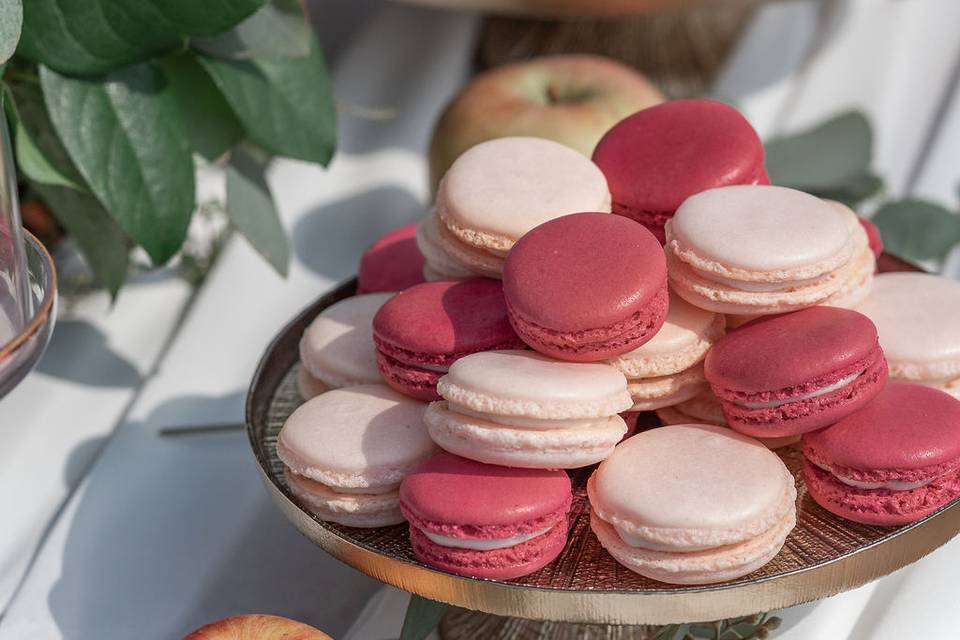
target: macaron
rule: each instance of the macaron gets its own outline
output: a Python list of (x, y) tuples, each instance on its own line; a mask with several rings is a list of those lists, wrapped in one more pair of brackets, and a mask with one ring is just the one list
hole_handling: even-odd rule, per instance
[(690, 424), (669, 426), (642, 432), (621, 443), (613, 454), (601, 464), (588, 481), (588, 493), (591, 506), (591, 526), (603, 547), (623, 566), (646, 577), (670, 584), (706, 584), (732, 580), (750, 573), (769, 562), (778, 553), (796, 522), (796, 491), (793, 477), (778, 456), (756, 441), (719, 426)]
[(304, 374), (308, 374), (314, 380), (304, 380), (300, 390), (309, 392), (321, 385), (331, 388), (362, 384), (374, 384), (382, 381), (377, 365), (372, 333), (373, 318), (382, 305), (392, 297), (392, 293), (373, 293), (346, 298), (324, 309), (311, 323), (304, 332), (299, 344), (300, 357)]
[(881, 345), (886, 355), (892, 380), (913, 382), (941, 389), (960, 399), (960, 296), (960, 283), (931, 274), (905, 273), (882, 273), (875, 278), (871, 294), (857, 309), (872, 320), (877, 328)]
[(694, 305), (717, 312), (742, 315), (781, 313), (819, 304), (840, 291), (853, 276), (850, 265), (856, 254), (857, 236), (844, 213), (829, 203), (808, 194), (788, 188), (771, 186), (731, 186), (704, 191), (687, 199), (666, 226), (666, 249), (672, 289)]
[(566, 543), (568, 532), (567, 519), (571, 504), (571, 483), (566, 473), (557, 470), (521, 469), (485, 464), (443, 452), (424, 462), (405, 478), (400, 489), (401, 510), (410, 524), (410, 538), (414, 553), (423, 563), (449, 572), (472, 577), (500, 580), (512, 579), (535, 572), (556, 558)]
[(644, 227), (626, 218), (598, 213), (576, 213), (547, 222), (532, 230), (517, 242), (507, 258), (503, 275), (503, 286), (511, 323), (525, 343), (541, 353), (559, 359), (582, 362), (605, 360), (630, 351), (651, 340), (663, 325), (669, 305), (665, 261), (659, 242)]
[[(656, 416), (662, 425), (693, 424), (709, 424), (728, 427), (719, 399), (708, 388), (692, 398), (671, 406), (656, 409)], [(765, 438), (761, 437), (755, 438), (770, 449), (778, 449), (799, 442), (801, 435), (793, 435), (789, 436)]]
[(400, 291), (424, 281), (423, 271), (425, 260), (417, 245), (416, 236), (416, 223), (398, 228), (382, 237), (372, 244), (361, 257), (358, 269), (357, 293), (390, 292)]
[(301, 365), (298, 370), (297, 375), (297, 389), (302, 400), (306, 401), (330, 389), (330, 388), (321, 381), (314, 377)]
[(523, 343), (513, 330), (508, 318), (500, 281), (480, 278), (457, 281), (436, 281), (420, 284), (398, 293), (380, 308), (372, 322), (373, 341), (376, 347), (376, 365), (387, 384), (402, 393), (421, 400), (437, 400), (436, 383), (456, 359), (471, 353), (488, 350), (521, 348)]
[(851, 209), (840, 202), (828, 200), (827, 202), (833, 206), (845, 216), (854, 244), (854, 252), (850, 261), (838, 271), (838, 278), (842, 283), (839, 290), (824, 300), (821, 304), (855, 309), (867, 296), (871, 289), (874, 276), (877, 270), (877, 256), (867, 225), (873, 225), (859, 216)]
[(484, 463), (527, 468), (575, 468), (595, 463), (608, 456), (628, 430), (619, 414), (633, 406), (624, 376), (611, 365), (599, 363), (573, 363), (554, 360), (529, 351), (489, 351), (465, 356), (452, 364), (447, 374), (439, 380), (438, 390), (444, 401), (431, 403), (424, 416), (430, 435), (442, 449)]
[(690, 399), (707, 389), (707, 383), (703, 371), (703, 361), (709, 349), (724, 333), (725, 317), (693, 306), (677, 296), (671, 294), (667, 316), (663, 325), (650, 341), (634, 350), (613, 358), (609, 362), (623, 373), (628, 378), (628, 387), (634, 402), (633, 411), (651, 410), (673, 405)]
[(553, 218), (580, 211), (610, 211), (610, 196), (603, 173), (590, 160), (571, 148), (546, 139), (529, 137), (504, 137), (481, 142), (460, 155), (441, 180), (436, 199), (440, 243), (453, 258), (471, 270), (483, 267), (482, 274), (488, 276), (491, 266), (499, 272), (504, 258), (518, 239), (531, 229)]
[[(461, 279), (473, 277), (477, 274), (487, 275), (486, 270), (479, 268), (472, 270), (464, 265), (463, 260), (454, 259), (441, 243), (440, 237), (441, 229), (436, 213), (432, 210), (428, 215), (417, 224), (416, 239), (418, 248), (425, 258), (423, 270), (423, 275), (426, 281)], [(498, 264), (498, 268), (491, 268), (490, 272), (494, 277), (498, 277), (501, 269)], [(475, 260), (481, 260), (485, 257), (477, 251)]]
[(884, 250), (882, 238), (878, 227), (867, 218), (859, 217), (859, 222), (867, 235), (868, 241), (868, 245), (876, 258), (879, 259)]
[(727, 334), (714, 345), (705, 360), (705, 373), (714, 394), (719, 398), (729, 427), (746, 434), (759, 437), (780, 437), (798, 434), (827, 426), (862, 407), (878, 394), (887, 381), (887, 364), (879, 344), (875, 327), (867, 317), (855, 311), (830, 307), (814, 307), (793, 313), (758, 319)]
[(960, 401), (939, 390), (912, 384), (895, 384), (887, 387), (868, 405), (831, 426), (803, 437), (804, 477), (809, 495), (825, 509), (843, 518), (866, 524), (890, 526), (913, 522), (960, 498)]
[(688, 197), (713, 188), (732, 185), (769, 184), (764, 164), (764, 150), (758, 134), (737, 110), (725, 104), (709, 100), (675, 100), (645, 109), (625, 118), (606, 133), (593, 151), (593, 159), (606, 176), (612, 196), (614, 213), (628, 217), (646, 226), (663, 244), (665, 223)]
[(423, 416), (426, 405), (398, 393), (383, 385), (360, 385), (325, 392), (301, 405), (288, 417), (277, 438), (277, 454), (284, 465), (289, 490), (305, 507), (321, 519), (353, 527), (380, 527), (402, 522), (398, 493), (400, 482), (408, 472), (436, 451), (424, 425)]

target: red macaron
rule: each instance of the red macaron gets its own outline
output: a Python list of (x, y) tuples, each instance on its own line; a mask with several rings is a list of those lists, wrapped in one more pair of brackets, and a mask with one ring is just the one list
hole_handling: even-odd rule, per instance
[(568, 533), (567, 515), (571, 505), (571, 483), (566, 473), (560, 470), (522, 469), (486, 464), (443, 452), (427, 460), (405, 477), (400, 488), (401, 511), (410, 524), (410, 538), (415, 555), (426, 564), (456, 574), (488, 579), (507, 580), (532, 573), (555, 559), (565, 545)]
[(600, 361), (633, 350), (651, 339), (663, 324), (668, 306), (665, 255), (656, 238), (640, 224), (626, 218), (602, 213), (578, 213), (554, 219), (531, 230), (515, 244), (506, 259), (503, 272), (503, 287), (511, 321), (517, 333), (530, 347), (548, 356), (569, 361)]
[(675, 100), (641, 110), (619, 122), (602, 137), (593, 153), (593, 159), (605, 175), (611, 192), (613, 212), (636, 220), (651, 230), (662, 244), (664, 240), (664, 225), (684, 200), (697, 193), (713, 188), (733, 185), (770, 184), (764, 165), (764, 150), (758, 134), (737, 110), (723, 103), (709, 100)]
[(392, 292), (402, 290), (425, 281), (423, 271), (425, 260), (416, 243), (416, 224), (411, 224), (394, 230), (380, 238), (367, 249), (361, 258), (358, 269), (357, 293)]
[(466, 355), (482, 351), (520, 348), (524, 346), (510, 324), (500, 282), (492, 279), (476, 278), (456, 281), (436, 281), (419, 284), (400, 292), (385, 303), (373, 318), (373, 333), (378, 369), (388, 385), (402, 393), (421, 400), (439, 400), (435, 385), (454, 361)]
[(828, 307), (812, 307), (796, 312), (755, 320), (729, 333), (718, 341), (708, 353), (705, 362), (705, 373), (714, 393), (719, 399), (729, 426), (745, 434), (757, 437), (779, 437), (795, 435), (827, 426), (859, 409), (880, 392), (887, 380), (887, 364), (879, 344), (876, 328), (866, 316), (852, 310)]
[(889, 526), (913, 522), (960, 498), (960, 402), (945, 392), (919, 385), (894, 383), (888, 386), (869, 404), (829, 427), (803, 436), (804, 477), (809, 495), (825, 509), (844, 518), (866, 524)]
[(882, 238), (878, 227), (868, 219), (862, 217), (858, 217), (859, 221), (867, 235), (868, 240), (868, 244), (875, 257), (879, 259), (884, 249)]

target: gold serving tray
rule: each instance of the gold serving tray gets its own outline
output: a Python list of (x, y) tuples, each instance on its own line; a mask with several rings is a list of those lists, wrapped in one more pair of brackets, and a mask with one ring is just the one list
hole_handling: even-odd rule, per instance
[[(320, 521), (302, 508), (286, 487), (274, 440), (286, 418), (301, 403), (296, 384), (299, 339), (305, 327), (323, 309), (355, 292), (355, 281), (347, 282), (313, 303), (285, 327), (267, 349), (254, 376), (247, 399), (247, 433), (266, 487), (281, 510), (302, 533), (335, 557), (375, 579), (421, 596), (471, 610), (526, 619), (617, 625), (669, 624), (730, 618), (792, 606), (852, 589), (916, 561), (960, 533), (960, 499), (912, 525), (893, 528), (867, 526), (845, 521), (822, 509), (807, 496), (800, 471), (801, 455), (797, 445), (778, 451), (798, 482), (798, 523), (776, 558), (761, 569), (739, 579), (709, 586), (676, 586), (653, 581), (622, 568), (604, 551), (590, 529), (585, 482), (592, 469), (573, 470), (574, 499), (571, 512), (569, 541), (560, 556), (548, 566), (529, 576), (506, 582), (467, 578), (432, 569), (416, 560), (409, 545), (406, 525), (372, 529), (355, 529)], [(917, 270), (912, 266), (886, 254), (880, 261), (883, 271)], [(647, 423), (656, 424), (652, 413)]]

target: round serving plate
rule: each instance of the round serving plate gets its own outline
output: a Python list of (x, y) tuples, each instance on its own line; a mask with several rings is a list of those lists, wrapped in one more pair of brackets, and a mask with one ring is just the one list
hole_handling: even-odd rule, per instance
[[(334, 556), (371, 577), (426, 598), (499, 616), (599, 625), (658, 625), (732, 618), (800, 604), (857, 587), (915, 561), (939, 547), (960, 532), (960, 500), (911, 525), (894, 528), (869, 526), (845, 521), (825, 511), (807, 496), (800, 471), (801, 453), (796, 445), (777, 451), (798, 480), (797, 525), (776, 558), (759, 570), (734, 581), (704, 586), (667, 585), (642, 577), (622, 567), (602, 548), (590, 529), (585, 482), (592, 468), (571, 471), (574, 488), (569, 540), (562, 554), (548, 566), (529, 576), (506, 582), (468, 578), (446, 573), (421, 564), (412, 554), (405, 525), (373, 529), (355, 529), (321, 521), (304, 509), (288, 490), (275, 449), (276, 437), (288, 415), (302, 402), (297, 391), (298, 343), (302, 332), (318, 312), (355, 292), (355, 281), (347, 282), (313, 303), (283, 329), (268, 348), (256, 372), (247, 399), (247, 433), (268, 491), (283, 512), (303, 534)], [(882, 271), (917, 270), (913, 266), (886, 254), (881, 260)], [(607, 628), (602, 638), (641, 636), (612, 634)], [(568, 637), (559, 633), (534, 637)], [(520, 637), (506, 634), (495, 637)]]

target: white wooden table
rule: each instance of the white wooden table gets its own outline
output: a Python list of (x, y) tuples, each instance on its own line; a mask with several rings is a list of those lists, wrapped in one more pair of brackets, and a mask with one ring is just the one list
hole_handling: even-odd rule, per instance
[[(333, 64), (336, 95), (341, 106), (340, 151), (328, 172), (298, 162), (277, 162), (269, 175), (285, 224), (293, 236), (295, 260), (287, 281), (277, 278), (241, 239), (231, 240), (203, 286), (196, 294), (170, 276), (156, 276), (125, 290), (111, 314), (102, 298), (89, 300), (76, 322), (61, 325), (45, 365), (0, 405), (0, 425), (9, 443), (0, 453), (0, 611), (0, 640), (178, 638), (189, 629), (228, 614), (258, 611), (290, 616), (319, 626), (335, 636), (361, 640), (396, 638), (402, 617), (404, 594), (385, 589), (359, 614), (379, 585), (340, 564), (302, 539), (268, 501), (241, 431), (160, 438), (159, 428), (240, 420), (245, 389), (263, 346), (290, 315), (352, 272), (363, 248), (383, 231), (420, 216), (427, 203), (424, 148), (434, 116), (467, 77), (477, 17), (367, 1), (338, 12), (331, 1), (316, 3), (314, 14), (337, 51)], [(756, 16), (715, 90), (736, 100), (764, 136), (803, 128), (843, 109), (857, 107), (870, 114), (877, 136), (874, 163), (896, 194), (915, 194), (955, 203), (960, 169), (960, 37), (960, 4), (954, 0), (808, 0), (773, 4)], [(847, 594), (781, 613), (787, 625), (776, 637), (791, 640), (938, 637), (944, 627), (960, 627), (955, 585), (960, 583), (960, 542), (955, 541), (914, 566)], [(348, 106), (395, 108), (398, 117), (387, 121), (362, 120)], [(959, 275), (960, 258), (947, 263)]]

